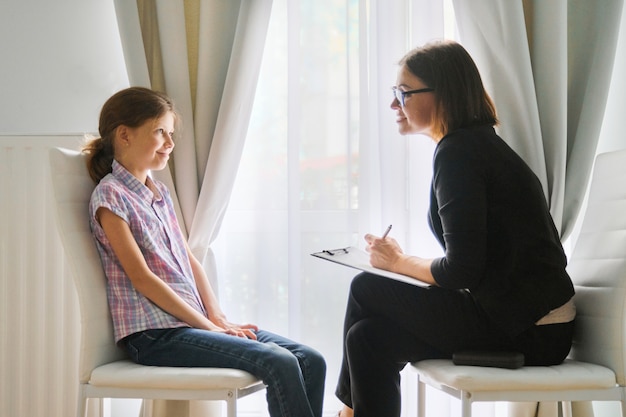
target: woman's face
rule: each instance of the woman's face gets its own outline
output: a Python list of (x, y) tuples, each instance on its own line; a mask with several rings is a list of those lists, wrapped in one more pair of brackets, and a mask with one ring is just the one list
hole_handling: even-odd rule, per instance
[(131, 128), (125, 127), (121, 133), (123, 141), (122, 157), (120, 162), (130, 172), (140, 180), (145, 182), (145, 177), (150, 170), (159, 170), (164, 169), (169, 159), (169, 156), (174, 147), (174, 142), (172, 138), (174, 131), (174, 116), (172, 112), (168, 112), (156, 119), (149, 119), (141, 125), (135, 128)]
[[(424, 92), (414, 93), (404, 95), (404, 107), (398, 98), (394, 97), (390, 107), (396, 111), (396, 121), (400, 134), (404, 135), (411, 134), (424, 134), (432, 137), (431, 131), (435, 106), (435, 101), (433, 91), (428, 91)], [(405, 64), (399, 68), (397, 79), (396, 88), (400, 91), (408, 91), (424, 89), (429, 87), (422, 81), (408, 70)]]

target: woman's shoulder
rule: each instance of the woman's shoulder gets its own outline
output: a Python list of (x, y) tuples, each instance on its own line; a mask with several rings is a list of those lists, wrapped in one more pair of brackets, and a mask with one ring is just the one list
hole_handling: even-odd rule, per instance
[(439, 143), (437, 148), (460, 147), (475, 147), (484, 144), (493, 139), (501, 140), (492, 126), (486, 125), (481, 125), (479, 126), (461, 128), (447, 134)]
[(484, 149), (488, 147), (489, 137), (492, 136), (493, 128), (489, 127), (485, 128), (466, 128), (458, 129), (448, 134), (440, 140), (435, 149), (434, 158), (436, 163), (439, 160), (465, 160), (477, 157), (484, 153)]
[(493, 157), (501, 157), (508, 153), (515, 153), (509, 146), (496, 132), (492, 126), (484, 125), (480, 126), (458, 129), (445, 136), (438, 144), (435, 150), (435, 158), (442, 157), (462, 158), (464, 159), (473, 157), (483, 161), (491, 159)]

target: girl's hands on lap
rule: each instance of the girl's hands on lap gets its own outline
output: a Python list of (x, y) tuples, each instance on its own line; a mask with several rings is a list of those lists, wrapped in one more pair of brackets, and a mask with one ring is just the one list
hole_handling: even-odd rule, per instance
[(258, 327), (253, 324), (238, 324), (232, 323), (225, 318), (221, 318), (217, 319), (212, 319), (215, 323), (224, 333), (238, 337), (249, 338), (247, 339), (256, 340), (257, 338), (255, 332), (258, 331)]

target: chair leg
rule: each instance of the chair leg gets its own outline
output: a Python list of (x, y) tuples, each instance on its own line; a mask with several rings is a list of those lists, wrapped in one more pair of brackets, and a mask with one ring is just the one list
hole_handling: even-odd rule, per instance
[(417, 377), (417, 416), (420, 417), (425, 417), (425, 386), (424, 382), (420, 380), (419, 375)]
[(471, 417), (472, 411), (472, 403), (470, 399), (471, 398), (471, 394), (465, 391), (461, 391), (461, 409), (462, 407), (461, 413), (462, 417)]
[(79, 390), (77, 404), (76, 416), (79, 417), (86, 417), (87, 401), (87, 397), (86, 399), (79, 388)]
[(139, 417), (149, 417), (153, 415), (153, 400), (149, 399), (143, 399), (142, 402), (139, 415), (141, 416)]
[(572, 408), (571, 401), (561, 401), (558, 403), (559, 411), (559, 415), (563, 416), (564, 417), (573, 417), (573, 413)]
[(227, 417), (237, 417), (237, 396), (235, 392), (229, 390), (228, 394), (228, 398), (226, 399)]
[(95, 405), (96, 409), (97, 417), (104, 417), (105, 399), (106, 398), (92, 398), (91, 401), (96, 404)]

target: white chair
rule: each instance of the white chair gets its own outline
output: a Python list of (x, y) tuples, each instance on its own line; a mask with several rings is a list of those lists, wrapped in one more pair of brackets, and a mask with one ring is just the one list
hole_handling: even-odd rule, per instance
[(569, 262), (568, 269), (576, 288), (575, 302), (577, 308), (576, 331), (570, 357), (562, 364), (555, 366), (522, 367), (516, 370), (454, 365), (451, 360), (425, 360), (412, 364), (418, 375), (418, 417), (425, 417), (425, 385), (436, 388), (461, 400), (462, 417), (470, 417), (472, 402), (497, 401), (519, 402), (549, 401), (558, 402), (562, 411), (564, 403), (571, 407), (571, 401), (621, 401), (621, 416), (626, 417), (626, 154), (625, 150), (598, 155), (594, 169), (587, 206), (579, 236)]
[(85, 417), (88, 398), (122, 398), (188, 400), (222, 400), (227, 403), (227, 417), (235, 417), (237, 413), (237, 399), (265, 388), (262, 382), (249, 373), (237, 369), (161, 367), (139, 365), (127, 359), (122, 351), (115, 345), (106, 294), (106, 281), (97, 250), (91, 236), (89, 224), (88, 203), (94, 185), (87, 172), (84, 155), (66, 149), (52, 148), (49, 155), (54, 200), (59, 231), (70, 273), (73, 278), (79, 299), (82, 333), (81, 337), (77, 417)]

